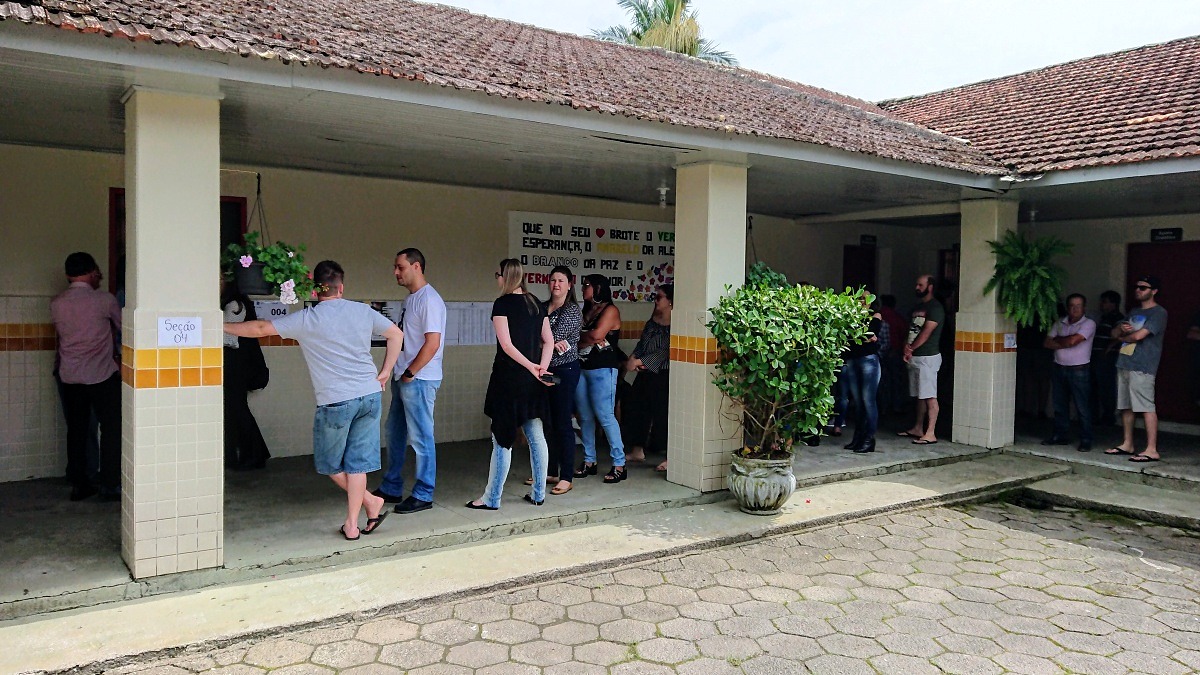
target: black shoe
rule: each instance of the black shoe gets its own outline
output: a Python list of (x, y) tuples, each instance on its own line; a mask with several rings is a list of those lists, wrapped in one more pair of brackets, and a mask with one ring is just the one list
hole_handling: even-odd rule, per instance
[(876, 441), (873, 437), (863, 442), (861, 446), (853, 449), (853, 452), (859, 454), (871, 453), (875, 451)]
[(1085, 441), (1079, 444), (1077, 448), (1078, 452), (1089, 452), (1092, 448), (1092, 443)]
[(531, 494), (527, 494), (523, 496), (523, 500), (535, 506), (541, 506), (544, 504), (544, 500), (536, 501), (531, 497)]
[(399, 503), (404, 501), (403, 496), (393, 495), (384, 491), (380, 487), (370, 492), (372, 495), (382, 498), (387, 503)]
[(73, 488), (70, 494), (69, 500), (73, 502), (81, 501), (87, 499), (92, 496), (97, 494), (98, 490), (94, 487), (90, 485), (85, 485), (83, 486), (77, 486)]
[(1068, 439), (1056, 437), (1052, 437), (1041, 442), (1041, 445), (1046, 446), (1068, 445), (1069, 443)]
[(844, 445), (844, 449), (853, 450), (857, 450), (862, 447), (863, 447), (865, 440), (856, 435), (848, 444)]
[(489, 510), (494, 511), (499, 510), (499, 507), (493, 507), (483, 504), (476, 505), (473, 501), (470, 501), (465, 504), (466, 508), (477, 510)]
[(627, 476), (625, 467), (613, 467), (603, 478), (603, 483), (610, 484), (618, 483), (624, 480)]
[(410, 496), (394, 507), (394, 512), (404, 514), (414, 513), (432, 508), (432, 501), (424, 501)]
[(579, 478), (584, 478), (584, 477), (597, 475), (598, 469), (596, 464), (591, 464), (584, 462), (574, 473), (574, 477)]

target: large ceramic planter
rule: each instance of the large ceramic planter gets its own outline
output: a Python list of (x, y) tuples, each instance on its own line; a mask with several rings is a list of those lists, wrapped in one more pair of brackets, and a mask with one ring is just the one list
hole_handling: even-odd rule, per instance
[(742, 511), (753, 515), (772, 515), (778, 513), (794, 492), (796, 485), (791, 458), (776, 460), (743, 458), (735, 455), (732, 460), (729, 481), (729, 488), (737, 500)]
[(241, 292), (247, 295), (274, 295), (274, 286), (263, 278), (264, 263), (255, 262), (248, 267), (234, 266), (233, 270), (236, 281)]

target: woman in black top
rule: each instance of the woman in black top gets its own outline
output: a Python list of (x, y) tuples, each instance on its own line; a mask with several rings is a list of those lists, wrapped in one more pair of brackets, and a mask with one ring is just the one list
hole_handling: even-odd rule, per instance
[(855, 431), (852, 441), (844, 447), (858, 453), (869, 453), (875, 450), (875, 437), (878, 421), (877, 393), (880, 380), (880, 370), (878, 334), (881, 329), (882, 321), (877, 305), (872, 305), (873, 310), (868, 329), (870, 333), (868, 341), (850, 347), (846, 353), (843, 371), (843, 382), (852, 401), (850, 411), (853, 417)]
[[(251, 371), (257, 368), (265, 372), (266, 367), (256, 338), (241, 338), (225, 333), (223, 355), (224, 450), (226, 468), (238, 470), (264, 469), (270, 453), (256, 421), (248, 405), (248, 393), (252, 386), (259, 388), (265, 385), (250, 382), (256, 374)], [(248, 297), (241, 292), (234, 278), (222, 275), (220, 300), (225, 322), (236, 323), (256, 320), (254, 307)]]
[(549, 493), (556, 495), (564, 494), (572, 489), (575, 453), (575, 437), (571, 422), (575, 411), (575, 392), (581, 372), (577, 347), (582, 326), (582, 315), (573, 290), (571, 269), (560, 266), (552, 269), (548, 282), (550, 297), (547, 309), (554, 342), (554, 355), (550, 363), (550, 369), (560, 382), (549, 390), (551, 425), (549, 434), (550, 456), (548, 482), (558, 480)]
[(573, 476), (584, 477), (597, 474), (597, 456), (595, 426), (598, 421), (609, 443), (612, 468), (604, 477), (604, 483), (618, 483), (626, 478), (624, 447), (620, 428), (615, 416), (617, 377), (619, 364), (618, 347), (621, 325), (620, 311), (613, 305), (608, 279), (602, 275), (594, 274), (583, 277), (583, 326), (578, 346), (583, 372), (576, 388), (576, 407), (579, 413), (585, 461)]
[[(666, 453), (668, 404), (669, 400), (670, 335), (671, 313), (673, 306), (673, 284), (658, 285), (652, 317), (645, 324), (641, 337), (626, 364), (626, 369), (637, 373), (629, 398), (622, 406), (623, 415), (622, 424), (626, 442), (629, 449), (628, 458), (643, 456), (645, 451)], [(667, 471), (667, 461), (663, 460), (655, 470)]]
[(540, 418), (547, 415), (546, 388), (550, 383), (541, 378), (549, 373), (548, 367), (553, 353), (553, 338), (544, 307), (525, 287), (523, 268), (517, 259), (504, 259), (495, 275), (502, 294), (493, 304), (492, 319), (497, 338), (497, 349), (485, 399), (485, 414), (491, 418), (493, 449), (487, 487), (482, 497), (466, 504), (467, 508), (493, 510), (499, 509), (503, 487), (510, 468), (511, 452), (519, 428), (523, 429), (529, 444), (533, 477), (532, 492), (523, 498), (538, 507), (544, 502), (548, 451)]

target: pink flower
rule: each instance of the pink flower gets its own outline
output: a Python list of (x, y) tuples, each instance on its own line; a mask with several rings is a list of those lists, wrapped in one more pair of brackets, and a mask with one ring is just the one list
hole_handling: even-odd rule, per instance
[(289, 258), (293, 258), (295, 257), (295, 253), (292, 251), (288, 251), (288, 256)]
[(239, 258), (240, 265), (244, 268), (248, 268), (254, 262), (253, 258), (249, 255), (244, 255)]

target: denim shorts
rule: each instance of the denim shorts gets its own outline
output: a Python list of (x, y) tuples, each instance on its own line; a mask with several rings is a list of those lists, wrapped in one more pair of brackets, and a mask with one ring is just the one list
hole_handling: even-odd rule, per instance
[(317, 407), (314, 418), (313, 439), (315, 468), (320, 475), (331, 475), (342, 473), (363, 474), (379, 470), (381, 466), (380, 439), (380, 422), (382, 402), (382, 391), (372, 394), (327, 405)]

